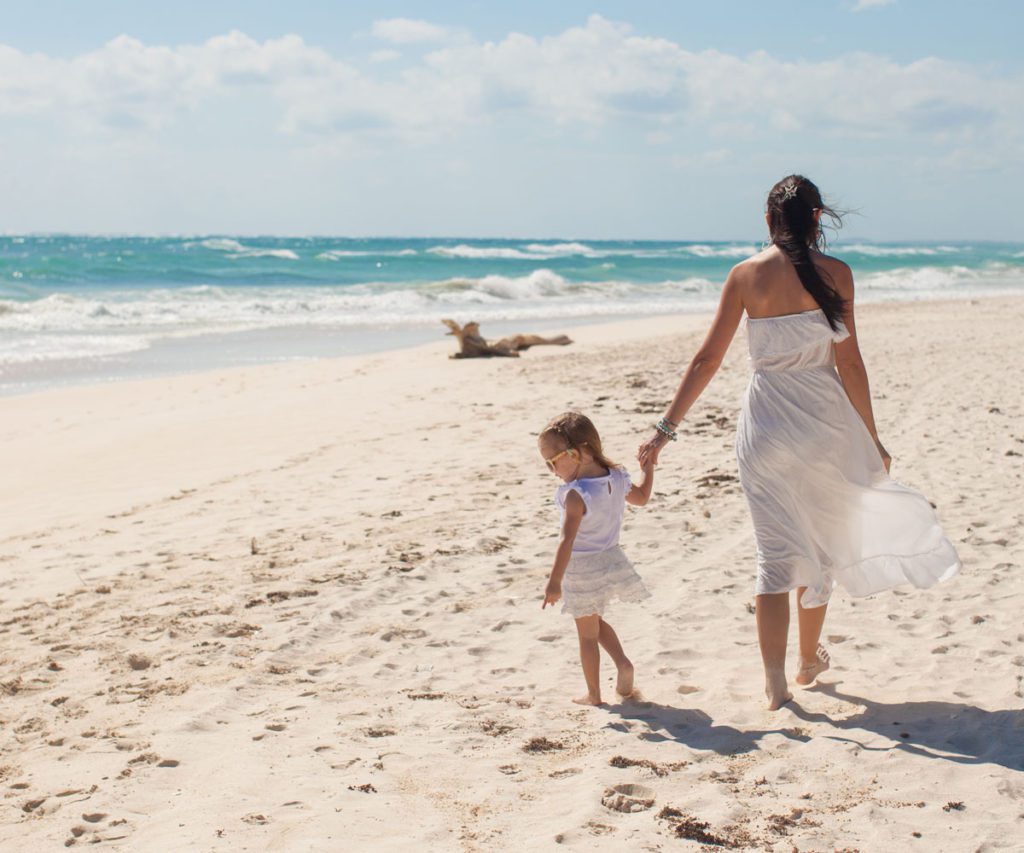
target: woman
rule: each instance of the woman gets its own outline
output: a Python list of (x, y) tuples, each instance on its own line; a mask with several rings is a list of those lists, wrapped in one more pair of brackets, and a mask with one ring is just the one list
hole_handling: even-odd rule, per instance
[(854, 596), (868, 595), (908, 582), (923, 588), (955, 575), (961, 566), (956, 551), (944, 535), (929, 502), (919, 493), (888, 479), (891, 458), (878, 437), (871, 406), (868, 379), (858, 346), (854, 317), (854, 283), (848, 265), (822, 253), (821, 215), (840, 223), (839, 215), (825, 205), (816, 185), (800, 175), (791, 175), (778, 182), (769, 193), (766, 218), (772, 244), (732, 269), (725, 283), (716, 315), (655, 434), (639, 450), (640, 463), (656, 457), (717, 370), (746, 311), (752, 374), (737, 427), (736, 447), (740, 478), (751, 512), (757, 544), (756, 618), (770, 711), (791, 699), (785, 672), (790, 590), (797, 589), (800, 661), (796, 682), (807, 687), (829, 666), (828, 653), (818, 644), (828, 601), (836, 582)]

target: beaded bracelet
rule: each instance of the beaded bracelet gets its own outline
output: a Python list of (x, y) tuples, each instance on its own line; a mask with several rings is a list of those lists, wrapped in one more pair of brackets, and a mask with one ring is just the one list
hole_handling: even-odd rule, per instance
[(665, 435), (672, 441), (677, 441), (677, 433), (667, 424), (671, 423), (664, 418), (661, 418), (655, 425), (656, 430)]

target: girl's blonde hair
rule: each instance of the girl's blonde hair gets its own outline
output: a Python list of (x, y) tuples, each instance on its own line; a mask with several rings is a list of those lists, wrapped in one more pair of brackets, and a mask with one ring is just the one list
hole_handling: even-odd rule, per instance
[(541, 432), (539, 438), (556, 437), (564, 443), (566, 449), (578, 449), (585, 446), (596, 462), (609, 469), (620, 467), (604, 455), (600, 437), (592, 421), (583, 414), (576, 412), (566, 412), (551, 420)]

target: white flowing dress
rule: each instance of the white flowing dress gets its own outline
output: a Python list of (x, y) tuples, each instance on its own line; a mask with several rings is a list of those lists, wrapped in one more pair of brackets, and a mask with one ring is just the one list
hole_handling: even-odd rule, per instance
[(944, 534), (929, 502), (922, 494), (890, 479), (868, 430), (845, 393), (835, 367), (834, 344), (849, 336), (842, 324), (834, 332), (821, 309), (803, 313), (746, 320), (752, 373), (737, 426), (736, 448), (741, 483), (750, 508), (757, 542), (757, 594), (783, 593), (798, 587), (808, 587), (801, 604), (810, 607), (826, 604), (837, 582), (852, 596), (867, 596), (907, 582), (923, 589), (957, 574), (961, 564), (955, 549)]

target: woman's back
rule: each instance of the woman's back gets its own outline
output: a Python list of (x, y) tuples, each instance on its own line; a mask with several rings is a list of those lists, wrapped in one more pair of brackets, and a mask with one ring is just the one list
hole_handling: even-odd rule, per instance
[[(773, 244), (756, 255), (744, 261), (734, 269), (741, 286), (741, 298), (747, 314), (752, 318), (774, 317), (811, 311), (820, 307), (815, 299), (804, 287), (791, 261)], [(847, 265), (840, 260), (812, 250), (811, 259), (823, 277), (845, 297), (847, 288), (846, 284), (851, 278)]]

